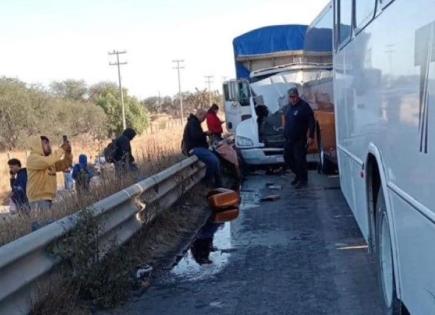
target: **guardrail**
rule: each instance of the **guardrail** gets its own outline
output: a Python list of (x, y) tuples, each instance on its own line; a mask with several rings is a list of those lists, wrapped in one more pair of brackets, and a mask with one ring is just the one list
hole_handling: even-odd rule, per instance
[[(107, 246), (120, 245), (124, 243), (162, 211), (169, 208), (187, 191), (200, 181), (205, 175), (204, 165), (195, 157), (190, 157), (155, 175), (135, 184), (88, 207), (101, 226), (101, 242)], [(55, 222), (12, 242), (0, 247), (0, 314), (25, 314), (30, 311), (32, 304), (37, 298), (35, 292), (37, 282), (49, 276), (54, 267), (60, 263), (60, 258), (54, 257), (47, 252), (46, 248), (74, 228), (80, 216), (76, 213)]]

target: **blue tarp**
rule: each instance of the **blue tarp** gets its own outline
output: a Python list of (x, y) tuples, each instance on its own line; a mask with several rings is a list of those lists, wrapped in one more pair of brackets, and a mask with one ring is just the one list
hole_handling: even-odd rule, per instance
[(236, 64), (237, 79), (244, 78), (249, 79), (250, 72), (242, 63), (237, 61), (238, 57), (258, 55), (295, 50), (304, 50), (304, 40), (307, 27), (306, 25), (279, 25), (277, 26), (269, 26), (257, 29), (249, 32), (237, 37), (233, 40), (233, 45)]

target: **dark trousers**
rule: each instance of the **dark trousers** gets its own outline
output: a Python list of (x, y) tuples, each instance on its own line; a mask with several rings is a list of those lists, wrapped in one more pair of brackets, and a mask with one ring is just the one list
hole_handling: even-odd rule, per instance
[(307, 182), (308, 178), (308, 172), (306, 156), (307, 154), (307, 149), (306, 140), (299, 141), (287, 141), (284, 152), (284, 158), (287, 165), (290, 169), (296, 175), (296, 179), (302, 182)]

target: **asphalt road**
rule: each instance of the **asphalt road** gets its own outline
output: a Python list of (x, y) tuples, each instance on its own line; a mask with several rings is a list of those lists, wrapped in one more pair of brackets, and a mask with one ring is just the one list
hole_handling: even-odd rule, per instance
[[(214, 243), (218, 250), (210, 255), (213, 264), (200, 266), (192, 258), (190, 253), (171, 271), (159, 280), (142, 296), (115, 311), (116, 314), (305, 314), (366, 314), (375, 315), (381, 313), (374, 263), (367, 252), (367, 248), (349, 209), (339, 189), (338, 179), (320, 176), (311, 171), (309, 188), (297, 191), (289, 185), (291, 178), (287, 176), (272, 176), (258, 175), (249, 177), (243, 187), (243, 201), (241, 215), (237, 220), (227, 224), (216, 233)], [(282, 196), (278, 201), (258, 202), (260, 198), (270, 193)], [(269, 182), (282, 186), (283, 190), (271, 190), (266, 187)]]

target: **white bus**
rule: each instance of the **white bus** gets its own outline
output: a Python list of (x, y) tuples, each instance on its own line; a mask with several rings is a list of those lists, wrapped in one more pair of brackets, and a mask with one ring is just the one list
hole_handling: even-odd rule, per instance
[(334, 94), (337, 142), (341, 187), (361, 230), (378, 262), (379, 276), (386, 314), (435, 314), (435, 128), (435, 103), (435, 70), (433, 64), (435, 53), (435, 2), (426, 0), (334, 0)]

